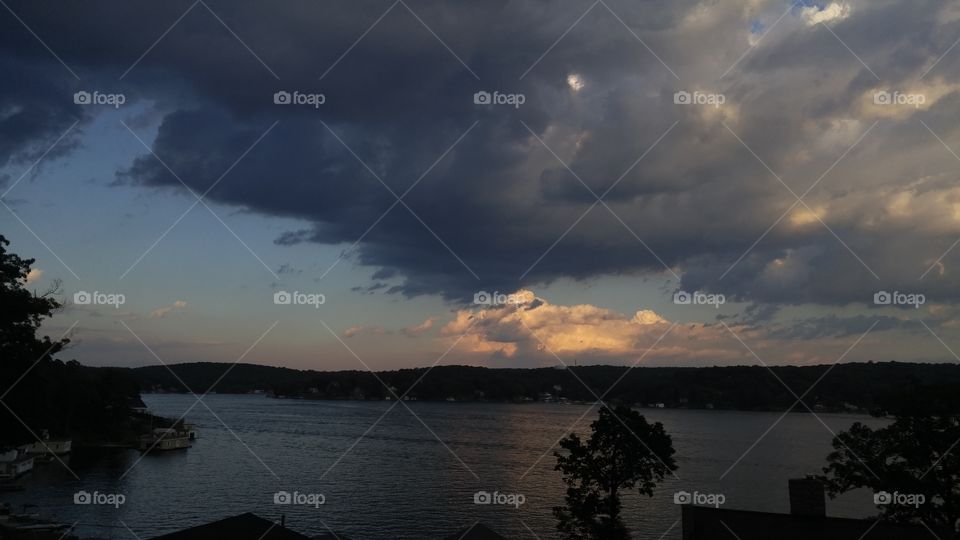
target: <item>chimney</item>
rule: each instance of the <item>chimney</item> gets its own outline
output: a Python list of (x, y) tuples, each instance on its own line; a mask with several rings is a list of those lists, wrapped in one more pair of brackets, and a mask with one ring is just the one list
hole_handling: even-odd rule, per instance
[(824, 517), (826, 513), (825, 502), (825, 496), (823, 484), (814, 477), (809, 476), (805, 479), (789, 479), (790, 514), (797, 516)]

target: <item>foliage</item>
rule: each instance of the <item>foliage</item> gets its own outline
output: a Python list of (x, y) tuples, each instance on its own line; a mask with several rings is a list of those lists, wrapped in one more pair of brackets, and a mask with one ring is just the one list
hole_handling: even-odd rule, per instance
[(63, 305), (55, 298), (59, 293), (59, 282), (54, 282), (50, 288), (39, 295), (26, 289), (26, 280), (34, 260), (22, 258), (7, 251), (8, 241), (0, 235), (0, 322), (0, 439), (0, 449), (35, 441), (46, 431), (52, 436), (67, 436), (83, 440), (103, 440), (124, 437), (130, 417), (130, 404), (139, 398), (139, 387), (125, 370), (87, 368), (74, 361), (64, 362), (53, 358), (70, 343), (66, 338), (53, 340), (48, 336), (38, 337), (41, 324), (56, 313)]
[(68, 340), (51, 341), (48, 336), (37, 340), (36, 333), (43, 319), (50, 317), (61, 304), (52, 296), (57, 292), (58, 284), (54, 284), (52, 288), (42, 295), (36, 295), (27, 290), (24, 285), (34, 260), (21, 258), (14, 254), (8, 253), (6, 247), (10, 243), (0, 234), (0, 304), (3, 308), (0, 312), (0, 357), (10, 360), (29, 358), (48, 358), (61, 350), (67, 344)]
[(565, 500), (567, 506), (554, 508), (560, 532), (567, 538), (573, 540), (601, 539), (612, 540), (629, 538), (629, 532), (621, 518), (621, 492), (635, 489), (641, 495), (653, 496), (655, 486), (676, 468), (673, 458), (674, 451), (671, 438), (665, 431), (661, 423), (649, 424), (642, 415), (626, 407), (617, 407), (614, 411), (603, 405), (596, 421), (591, 424), (591, 436), (584, 442), (573, 432), (559, 443), (565, 453), (555, 452), (557, 463), (555, 470), (560, 471), (567, 487)]
[[(797, 400), (778, 380), (798, 391), (815, 385), (814, 391), (804, 399), (819, 411), (846, 411), (853, 407), (870, 410), (880, 407), (883, 397), (912, 380), (919, 385), (952, 384), (960, 393), (960, 364), (888, 363), (842, 363), (832, 368), (829, 376), (816, 383), (831, 366), (772, 366), (769, 370), (762, 366), (745, 366), (700, 368), (603, 366), (582, 366), (560, 369), (487, 368), (452, 365), (378, 372), (376, 376), (364, 370), (323, 372), (246, 364), (234, 365), (226, 377), (219, 379), (231, 365), (222, 363), (187, 363), (170, 366), (193, 391), (202, 392), (218, 381), (216, 391), (223, 393), (245, 393), (255, 390), (270, 391), (287, 396), (323, 399), (382, 399), (389, 395), (380, 381), (420, 400), (444, 401), (449, 396), (457, 400), (516, 401), (538, 398), (543, 392), (574, 401), (593, 402), (599, 394), (609, 403), (643, 404), (663, 403), (668, 407), (712, 408), (738, 410), (785, 410)], [(181, 392), (187, 391), (165, 366), (147, 366), (132, 370), (144, 388)]]
[(876, 414), (890, 414), (895, 420), (885, 428), (873, 429), (858, 422), (847, 431), (837, 435), (833, 442), (834, 451), (829, 455), (824, 480), (831, 497), (858, 488), (867, 488), (877, 493), (881, 492), (923, 496), (923, 503), (918, 505), (897, 503), (880, 505), (882, 518), (896, 522), (922, 522), (931, 527), (950, 527), (960, 519), (960, 416), (960, 396), (953, 387), (910, 388), (887, 399), (883, 409)]

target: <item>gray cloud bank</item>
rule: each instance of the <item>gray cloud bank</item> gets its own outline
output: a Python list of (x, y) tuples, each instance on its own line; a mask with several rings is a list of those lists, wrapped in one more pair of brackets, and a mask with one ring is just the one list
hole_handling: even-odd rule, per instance
[[(86, 88), (126, 92), (129, 106), (148, 105), (163, 114), (153, 150), (186, 184), (216, 201), (265, 215), (302, 218), (312, 225), (277, 238), (278, 243), (358, 244), (350, 256), (371, 269), (372, 283), (390, 281), (391, 291), (465, 299), (477, 290), (513, 290), (562, 278), (677, 273), (684, 289), (722, 292), (734, 300), (776, 304), (869, 302), (877, 289), (924, 292), (932, 301), (954, 302), (960, 292), (960, 249), (941, 256), (960, 236), (960, 161), (947, 147), (960, 152), (958, 83), (960, 48), (942, 56), (960, 36), (960, 8), (938, 0), (853, 2), (798, 7), (783, 15), (790, 3), (753, 0), (745, 2), (410, 2), (289, 2), (186, 2), (87, 2), (58, 5), (12, 0), (9, 7), (68, 65), (69, 71), (8, 12), (0, 12), (0, 67), (8, 84), (0, 85), (0, 163), (31, 159), (76, 120), (85, 125), (97, 110), (70, 102), (72, 92)], [(121, 182), (183, 190), (180, 181), (146, 151), (117, 175)], [(272, 96), (279, 90), (325, 94), (323, 105), (276, 105)], [(524, 94), (521, 106), (474, 104), (475, 91)], [(723, 94), (723, 105), (675, 104), (674, 93)], [(874, 103), (877, 91), (925, 97), (921, 105)], [(234, 169), (230, 167), (275, 122), (279, 122)], [(82, 144), (82, 128), (63, 149)]]

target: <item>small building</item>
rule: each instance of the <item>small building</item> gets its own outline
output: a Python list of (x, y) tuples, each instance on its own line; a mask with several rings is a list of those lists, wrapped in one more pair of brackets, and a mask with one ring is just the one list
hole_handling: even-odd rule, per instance
[(246, 513), (230, 517), (199, 526), (193, 527), (156, 537), (152, 540), (207, 540), (212, 539), (235, 540), (310, 540), (310, 537), (286, 528), (283, 520), (276, 522), (262, 518), (252, 513)]
[(795, 479), (789, 481), (791, 510), (789, 514), (771, 513), (686, 505), (682, 506), (682, 540), (714, 540), (724, 538), (737, 538), (741, 540), (768, 540), (774, 538), (778, 540), (903, 540), (933, 538), (950, 539), (953, 534), (949, 531), (935, 531), (922, 525), (898, 524), (875, 519), (851, 519), (825, 516), (825, 496), (822, 484), (814, 478)]

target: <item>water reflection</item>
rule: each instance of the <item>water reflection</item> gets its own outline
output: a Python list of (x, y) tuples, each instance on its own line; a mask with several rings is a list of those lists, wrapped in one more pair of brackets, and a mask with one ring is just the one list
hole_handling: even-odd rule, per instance
[[(326, 526), (359, 539), (438, 538), (479, 520), (514, 538), (530, 537), (528, 526), (541, 538), (555, 538), (551, 508), (562, 502), (563, 488), (549, 450), (584, 413), (588, 406), (543, 404), (408, 403), (416, 417), (401, 404), (386, 402), (313, 402), (249, 396), (210, 395), (206, 400), (213, 412), (197, 405), (187, 417), (200, 428), (200, 438), (190, 450), (150, 455), (138, 462), (139, 452), (125, 450), (73, 454), (69, 464), (82, 481), (54, 462), (36, 470), (25, 481), (28, 490), (5, 497), (15, 504), (31, 503), (69, 523), (80, 520), (79, 533), (103, 537), (130, 538), (121, 521), (142, 538), (248, 511), (273, 519), (285, 513), (287, 525), (308, 535), (327, 532)], [(679, 479), (668, 478), (653, 498), (626, 496), (623, 503), (627, 524), (641, 537), (661, 537), (679, 518), (679, 508), (673, 504), (673, 492), (682, 490), (725, 494), (727, 507), (774, 512), (788, 512), (787, 478), (819, 473), (830, 447), (831, 433), (813, 416), (790, 413), (747, 454), (743, 454), (778, 420), (780, 414), (652, 409), (642, 411), (649, 419), (663, 422), (675, 440)], [(868, 496), (853, 493), (827, 503), (830, 516), (863, 517), (876, 513)], [(147, 395), (144, 399), (154, 413), (177, 418), (195, 402), (191, 395)], [(73, 505), (73, 494), (81, 489), (124, 494), (127, 500), (120, 508)], [(322, 507), (274, 505), (275, 492), (323, 493), (327, 501)], [(474, 504), (475, 492), (523, 493), (526, 502), (519, 507)], [(854, 421), (881, 422), (852, 415), (821, 415), (832, 431), (846, 430)], [(581, 433), (597, 415), (594, 409), (576, 424)], [(679, 538), (679, 526), (664, 538)]]

